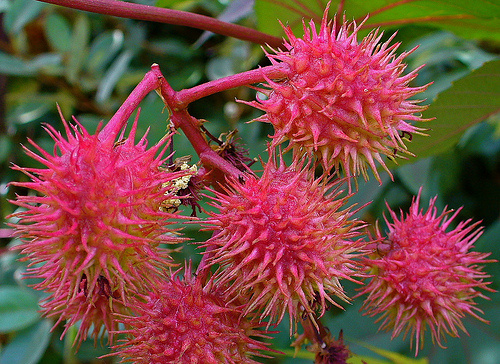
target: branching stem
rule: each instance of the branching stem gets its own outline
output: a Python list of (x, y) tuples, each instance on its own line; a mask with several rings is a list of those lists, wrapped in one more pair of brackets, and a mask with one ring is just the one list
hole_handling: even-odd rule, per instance
[[(197, 153), (204, 165), (220, 170), (226, 175), (235, 178), (242, 177), (243, 173), (212, 150), (202, 133), (198, 120), (190, 115), (186, 108), (189, 103), (184, 101), (179, 97), (179, 93), (172, 89), (162, 74), (158, 65), (154, 63), (150, 70), (127, 98), (122, 105), (99, 134), (100, 140), (109, 140), (114, 142), (120, 131), (124, 126), (134, 111), (147, 94), (154, 90), (158, 92), (169, 109), (171, 114), (171, 120), (175, 127), (183, 131)], [(208, 83), (207, 89), (213, 89)], [(191, 100), (197, 99), (191, 94)], [(227, 89), (231, 84), (225, 83)], [(200, 85), (200, 90), (203, 91), (203, 85)], [(222, 85), (217, 88), (223, 90)], [(202, 91), (199, 95), (206, 95)]]
[(226, 176), (230, 176), (234, 178), (238, 178), (244, 174), (230, 163), (221, 157), (215, 152), (212, 149), (202, 134), (199, 125), (198, 126), (199, 121), (188, 113), (186, 109), (181, 110), (172, 110), (171, 120), (176, 128), (181, 129), (185, 134), (195, 150), (203, 164), (222, 171)]

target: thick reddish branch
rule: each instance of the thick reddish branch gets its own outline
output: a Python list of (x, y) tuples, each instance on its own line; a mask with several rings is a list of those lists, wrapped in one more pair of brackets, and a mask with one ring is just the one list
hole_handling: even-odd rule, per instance
[(242, 176), (242, 172), (215, 153), (208, 144), (201, 132), (198, 124), (198, 120), (189, 115), (186, 108), (192, 102), (206, 96), (232, 88), (259, 82), (263, 82), (267, 79), (286, 77), (288, 69), (288, 65), (284, 63), (283, 64), (270, 66), (237, 74), (202, 84), (189, 89), (182, 90), (178, 92), (174, 91), (162, 76), (157, 65), (153, 65), (152, 70), (158, 74), (159, 86), (159, 92), (165, 103), (170, 108), (171, 116), (171, 120), (176, 128), (183, 130), (200, 158), (203, 164), (220, 170), (228, 176), (235, 178)]
[(99, 137), (102, 141), (107, 140), (114, 144), (119, 133), (123, 128), (131, 115), (145, 96), (152, 91), (158, 88), (159, 84), (159, 79), (163, 78), (158, 66), (156, 64), (152, 66), (152, 70), (147, 73), (141, 81), (134, 89), (99, 134)]
[[(198, 124), (198, 120), (192, 117), (188, 112), (186, 108), (189, 103), (180, 101), (178, 94), (170, 86), (162, 74), (158, 65), (154, 63), (150, 70), (127, 98), (122, 105), (99, 134), (101, 140), (108, 140), (113, 144), (125, 124), (144, 97), (150, 92), (154, 90), (158, 92), (169, 109), (171, 113), (171, 120), (176, 128), (181, 129), (193, 146), (203, 164), (218, 169), (227, 175), (236, 178), (242, 177), (242, 172), (235, 167), (212, 150), (202, 133)], [(199, 85), (201, 98), (204, 94), (203, 91), (203, 85)], [(226, 82), (226, 89), (231, 87), (231, 83)]]
[(114, 0), (38, 0), (44, 2), (59, 5), (66, 7), (102, 14), (126, 18), (185, 26), (210, 31), (215, 33), (240, 39), (263, 45), (267, 44), (273, 47), (277, 47), (281, 46), (283, 42), (281, 38), (260, 32), (254, 29), (226, 22), (210, 17), (183, 11), (156, 7)]
[(284, 63), (280, 63), (282, 64), (269, 66), (244, 72), (212, 81), (188, 89), (180, 90), (176, 95), (178, 108), (184, 108), (190, 103), (201, 98), (232, 88), (266, 81), (265, 76), (269, 79), (273, 79), (286, 77), (288, 69), (288, 64)]
[(171, 120), (176, 128), (180, 128), (185, 134), (200, 158), (201, 162), (205, 165), (218, 169), (228, 176), (236, 179), (243, 175), (243, 173), (230, 163), (221, 157), (210, 147), (202, 134), (198, 125), (198, 120), (191, 116), (186, 109), (181, 110), (172, 110)]

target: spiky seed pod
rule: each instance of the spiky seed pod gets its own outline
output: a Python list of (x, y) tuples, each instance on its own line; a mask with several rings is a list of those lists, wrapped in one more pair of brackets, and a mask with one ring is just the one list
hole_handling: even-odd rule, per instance
[(257, 363), (251, 356), (269, 357), (262, 353), (269, 350), (267, 345), (251, 337), (267, 337), (265, 331), (258, 330), (259, 324), (241, 317), (241, 312), (224, 301), (219, 291), (210, 285), (202, 286), (200, 279), (193, 278), (189, 267), (181, 280), (175, 273), (157, 290), (153, 291), (134, 301), (134, 306), (138, 316), (119, 316), (126, 328), (122, 332), (129, 336), (123, 343), (114, 346), (114, 355), (122, 356), (122, 362), (133, 362), (137, 364), (189, 363), (194, 364), (250, 364)]
[(269, 322), (281, 321), (287, 309), (292, 322), (301, 314), (311, 314), (317, 310), (323, 315), (328, 301), (340, 307), (333, 297), (348, 301), (340, 281), (346, 279), (353, 281), (358, 274), (358, 264), (353, 258), (363, 254), (364, 243), (360, 237), (363, 224), (352, 217), (353, 213), (350, 209), (341, 210), (347, 201), (347, 197), (340, 197), (342, 192), (337, 185), (322, 178), (314, 179), (314, 172), (297, 159), (288, 168), (282, 160), (278, 163), (272, 154), (260, 178), (248, 174), (244, 182), (232, 180), (228, 181), (228, 188), (223, 192), (215, 192), (213, 205), (216, 209), (206, 223), (206, 230), (214, 230), (214, 236), (203, 244), (211, 256), (210, 263), (222, 266), (215, 278), (220, 285), (228, 285), (227, 294), (230, 299), (239, 299), (248, 304), (245, 313), (258, 313), (262, 320), (269, 318)]
[(304, 23), (304, 38), (297, 38), (289, 26), (283, 28), (289, 40), (284, 45), (286, 50), (267, 55), (272, 63), (281, 67), (288, 65), (287, 77), (279, 81), (268, 80), (267, 88), (260, 91), (268, 96), (266, 100), (257, 99), (249, 104), (266, 112), (258, 120), (270, 123), (274, 126), (273, 146), (289, 139), (289, 147), (300, 153), (314, 152), (326, 170), (343, 168), (346, 176), (362, 175), (367, 179), (367, 165), (371, 168), (376, 178), (380, 181), (375, 160), (392, 176), (383, 159), (383, 154), (393, 158), (397, 154), (410, 155), (403, 141), (404, 136), (411, 137), (412, 133), (421, 133), (421, 129), (409, 124), (407, 120), (422, 121), (421, 117), (414, 115), (427, 107), (416, 105), (421, 101), (408, 99), (428, 87), (410, 87), (409, 83), (417, 76), (418, 69), (402, 76), (406, 66), (402, 61), (411, 51), (396, 57), (395, 53), (399, 44), (389, 45), (394, 36), (384, 43), (379, 43), (383, 33), (374, 30), (358, 44), (357, 33), (363, 24), (344, 23), (337, 28), (337, 24), (327, 21), (328, 8), (322, 20), (320, 30), (316, 33), (315, 23), (311, 20), (309, 29)]
[(409, 213), (398, 218), (395, 212), (388, 208), (393, 222), (386, 221), (389, 229), (387, 240), (377, 250), (379, 256), (366, 260), (366, 265), (371, 268), (373, 275), (370, 282), (363, 288), (360, 294), (368, 294), (363, 306), (367, 314), (373, 316), (381, 314), (377, 321), (383, 320), (380, 329), (393, 330), (393, 338), (404, 332), (404, 336), (410, 333), (412, 343), (416, 338), (416, 356), (424, 341), (424, 333), (428, 325), (432, 335), (432, 340), (442, 347), (442, 340), (446, 339), (445, 334), (458, 338), (458, 328), (466, 332), (461, 319), (468, 314), (486, 323), (476, 312), (482, 313), (473, 300), (477, 297), (487, 298), (478, 289), (492, 290), (484, 280), (489, 277), (482, 269), (480, 265), (494, 261), (485, 259), (491, 254), (469, 251), (482, 232), (477, 223), (470, 224), (471, 220), (459, 222), (454, 230), (446, 231), (461, 209), (450, 216), (451, 210), (444, 209), (442, 213), (438, 215), (435, 203), (437, 197), (430, 200), (429, 207), (425, 213), (419, 207), (421, 189), (418, 196), (414, 198)]
[(48, 292), (49, 296), (42, 302), (42, 312), (48, 316), (59, 316), (58, 322), (66, 320), (68, 326), (82, 320), (78, 336), (80, 341), (86, 338), (91, 327), (96, 340), (103, 325), (109, 331), (116, 329), (110, 316), (111, 312), (125, 312), (128, 295), (154, 286), (161, 269), (172, 264), (168, 249), (159, 248), (159, 244), (178, 242), (173, 230), (166, 228), (172, 215), (160, 209), (165, 200), (174, 197), (168, 192), (176, 189), (168, 183), (186, 172), (168, 173), (159, 167), (165, 162), (163, 156), (168, 137), (148, 150), (146, 135), (136, 144), (137, 119), (129, 135), (125, 139), (123, 127), (118, 143), (113, 137), (104, 137), (101, 132), (91, 136), (75, 119), (76, 125), (70, 125), (63, 119), (66, 138), (48, 124), (45, 128), (55, 142), (54, 156), (30, 140), (37, 153), (25, 148), (27, 154), (48, 168), (30, 168), (14, 167), (32, 179), (28, 182), (18, 182), (12, 184), (35, 191), (38, 195), (19, 196), (13, 203), (25, 209), (13, 215), (21, 220), (14, 226), (25, 242), (18, 246), (31, 262), (27, 272), (28, 277), (42, 280), (33, 287)]

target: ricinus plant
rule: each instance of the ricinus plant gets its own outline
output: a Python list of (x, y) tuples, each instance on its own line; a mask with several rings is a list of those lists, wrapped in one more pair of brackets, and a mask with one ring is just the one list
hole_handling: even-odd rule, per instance
[[(364, 206), (350, 206), (349, 199), (358, 192), (357, 178), (368, 179), (371, 173), (382, 184), (379, 167), (393, 177), (384, 160), (413, 155), (404, 140), (429, 132), (420, 114), (426, 107), (413, 97), (428, 87), (411, 85), (420, 68), (406, 73), (405, 57), (413, 51), (397, 53), (398, 46), (376, 29), (358, 40), (364, 21), (347, 21), (340, 6), (331, 20), (328, 3), (319, 24), (304, 21), (302, 36), (284, 24), (285, 40), (191, 14), (113, 1), (52, 1), (48, 2), (107, 14), (203, 27), (218, 33), (271, 45), (265, 53), (271, 64), (175, 92), (155, 63), (111, 119), (93, 134), (75, 119), (70, 123), (62, 117), (65, 136), (48, 124), (45, 128), (56, 144), (51, 154), (32, 141), (26, 153), (45, 167), (37, 168), (13, 167), (27, 175), (32, 181), (12, 183), (37, 193), (11, 201), (22, 209), (11, 216), (20, 221), (12, 225), (24, 242), (16, 247), (30, 263), (26, 275), (39, 281), (33, 287), (48, 294), (41, 304), (43, 316), (55, 317), (55, 325), (64, 324), (63, 337), (72, 326), (77, 326), (76, 348), (91, 335), (96, 342), (103, 337), (114, 351), (105, 357), (118, 357), (123, 362), (146, 363), (257, 363), (259, 359), (278, 354), (268, 339), (287, 315), (290, 334), (298, 351), (305, 344), (317, 363), (347, 363), (351, 355), (341, 332), (336, 339), (324, 325), (321, 319), (330, 306), (341, 308), (352, 300), (343, 285), (351, 281), (360, 286), (356, 299), (365, 295), (366, 315), (381, 315), (383, 329), (392, 329), (392, 337), (409, 334), (416, 356), (423, 343), (425, 328), (430, 328), (432, 340), (442, 347), (446, 335), (455, 337), (466, 330), (462, 322), (466, 314), (485, 322), (474, 300), (492, 290), (482, 266), (493, 261), (488, 254), (470, 251), (482, 232), (479, 223), (459, 222), (455, 228), (448, 229), (460, 210), (438, 212), (433, 198), (426, 213), (421, 210), (419, 193), (405, 218), (389, 209), (388, 234), (355, 216)], [(224, 141), (210, 135), (202, 120), (189, 114), (189, 105), (202, 97), (244, 85), (259, 91), (255, 101), (240, 101), (265, 112), (253, 121), (272, 124), (273, 131), (259, 168), (229, 133)], [(163, 139), (150, 148), (145, 135), (136, 143), (137, 119), (126, 134), (127, 122), (143, 99), (154, 90), (159, 95), (169, 113), (170, 125)], [(203, 258), (194, 270), (191, 262), (176, 262), (171, 255), (185, 243), (179, 220), (213, 233), (209, 240), (197, 242)], [(173, 134), (182, 131), (200, 158), (197, 166), (191, 166), (187, 157), (174, 155)], [(210, 200), (206, 218), (195, 217), (201, 199)], [(182, 216), (180, 205), (192, 206), (192, 216)]]

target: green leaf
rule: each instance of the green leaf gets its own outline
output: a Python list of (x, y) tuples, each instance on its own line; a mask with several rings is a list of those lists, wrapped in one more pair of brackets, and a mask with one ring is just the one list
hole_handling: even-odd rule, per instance
[[(454, 82), (452, 87), (439, 94), (437, 98), (424, 113), (424, 117), (429, 118), (436, 117), (424, 125), (430, 129), (428, 137), (414, 135), (413, 140), (407, 145), (409, 150), (419, 158), (423, 158), (444, 152), (454, 146), (468, 128), (484, 120), (491, 115), (500, 112), (500, 59), (485, 64), (465, 77)], [(403, 165), (409, 162), (415, 162), (415, 157), (408, 160), (398, 161), (399, 165)]]
[(429, 362), (427, 358), (423, 358), (417, 359), (410, 358), (398, 353), (382, 349), (366, 343), (360, 342), (356, 340), (358, 344), (368, 349), (385, 358), (389, 359), (392, 363), (397, 364), (428, 364)]
[(62, 16), (56, 13), (52, 13), (47, 16), (45, 23), (45, 31), (47, 39), (50, 44), (52, 48), (60, 52), (65, 52), (70, 50), (72, 42), (72, 31), (69, 22)]
[[(296, 35), (302, 36), (302, 18), (307, 22), (312, 18), (319, 22), (324, 11), (324, 7), (318, 5), (318, 2), (301, 2), (300, 6), (296, 1), (290, 0), (286, 0), (278, 2), (273, 2), (265, 0), (255, 0), (255, 10), (257, 17), (257, 26), (260, 31), (274, 35), (283, 35), (282, 27), (279, 23), (280, 20), (284, 25), (289, 25), (293, 28)], [(335, 9), (335, 0), (329, 9)]]
[(0, 358), (0, 364), (35, 364), (39, 362), (50, 342), (52, 322), (49, 320), (42, 320), (19, 333), (16, 337), (3, 348)]
[(156, 52), (166, 54), (170, 57), (178, 58), (184, 61), (188, 61), (193, 57), (194, 53), (192, 48), (189, 44), (178, 39), (172, 38), (166, 38), (164, 39), (154, 40), (150, 40), (149, 43), (150, 47)]
[[(390, 0), (345, 0), (343, 8), (339, 9), (340, 0), (331, 1), (330, 16), (339, 11), (349, 20), (356, 19), (359, 23), (370, 13), (370, 17), (363, 27), (371, 29), (376, 27), (391, 28), (409, 24), (418, 24), (436, 27), (449, 30), (463, 37), (474, 39), (483, 39), (500, 40), (500, 4), (486, 0), (476, 0), (472, 6), (470, 0), (416, 0), (412, 1)], [(288, 23), (301, 35), (301, 21), (303, 17), (306, 22), (310, 19), (320, 20), (324, 9), (316, 2), (285, 0), (273, 2), (266, 0), (256, 0), (256, 11), (259, 30), (271, 34), (279, 35), (283, 33), (277, 21), (278, 16), (283, 23)]]
[(73, 35), (71, 41), (71, 46), (66, 74), (67, 78), (70, 83), (75, 83), (78, 79), (79, 74), (86, 59), (87, 50), (90, 34), (90, 23), (88, 17), (82, 13), (79, 13), (74, 26)]
[(9, 9), (10, 7), (10, 3), (6, 0), (0, 0), (0, 13), (2, 13)]
[(207, 65), (206, 70), (207, 75), (210, 80), (217, 80), (217, 79), (233, 75), (236, 73), (234, 68), (234, 64), (232, 59), (228, 57), (216, 57), (208, 61)]
[(7, 135), (0, 135), (0, 163), (3, 163), (7, 161), (13, 148), (13, 144)]
[(22, 124), (26, 124), (34, 121), (38, 119), (44, 115), (53, 108), (54, 102), (35, 97), (34, 99), (25, 100), (20, 104), (13, 108), (12, 112), (8, 114), (8, 119), (10, 123)]
[(390, 364), (394, 363), (392, 361), (382, 360), (367, 356), (362, 356), (353, 354), (353, 356), (346, 361), (350, 364)]
[(39, 310), (38, 302), (35, 296), (28, 291), (28, 290), (13, 286), (0, 287), (0, 332), (4, 333), (11, 332), (22, 329), (36, 322), (39, 318), (38, 310)]
[[(500, 262), (500, 219), (494, 223), (487, 228), (482, 236), (478, 240), (475, 244), (474, 250), (485, 252), (492, 252), (488, 259), (494, 259)], [(498, 288), (500, 285), (500, 265), (497, 261), (496, 263), (486, 265), (484, 270), (488, 272), (493, 278), (489, 278), (494, 281)], [(500, 321), (500, 316), (497, 317), (497, 321)], [(497, 328), (500, 328), (498, 325)]]
[(14, 0), (5, 15), (4, 22), (4, 28), (8, 34), (15, 34), (20, 32), (24, 26), (38, 16), (41, 10), (47, 5), (41, 2), (30, 0)]
[(11, 55), (4, 53), (0, 51), (0, 72), (7, 75), (26, 76), (31, 76), (36, 74), (36, 70), (29, 66), (29, 62)]
[(61, 66), (62, 60), (62, 55), (58, 53), (43, 53), (38, 55), (29, 61), (29, 66), (35, 70), (40, 71), (46, 74), (59, 75), (59, 70)]
[[(425, 0), (413, 1), (404, 3), (396, 0), (389, 1), (387, 5), (382, 6), (378, 6), (374, 9), (369, 9), (368, 4), (372, 5), (376, 2), (368, 2), (360, 0), (347, 1), (346, 10), (350, 6), (358, 9), (365, 4), (367, 12), (372, 14), (368, 22), (367, 26), (372, 27), (376, 27), (380, 26), (387, 27), (399, 26), (411, 23), (416, 24), (429, 25), (452, 31), (456, 34), (465, 38), (478, 39), (500, 39), (500, 32), (497, 31), (500, 27), (500, 4), (486, 0), (476, 0), (473, 4), (468, 0)], [(373, 14), (378, 11), (382, 11), (379, 14)], [(391, 8), (394, 4), (398, 5)]]
[(182, 10), (186, 10), (195, 6), (201, 1), (199, 0), (157, 0), (156, 2), (156, 6), (159, 7), (177, 9)]
[(52, 53), (43, 53), (30, 60), (27, 60), (4, 53), (0, 51), (0, 72), (7, 75), (28, 77), (33, 76), (42, 69), (46, 73), (51, 73), (61, 64), (62, 58), (60, 54)]
[(112, 64), (102, 79), (98, 87), (96, 95), (96, 100), (98, 103), (102, 103), (108, 100), (113, 90), (120, 78), (127, 70), (129, 64), (133, 56), (133, 52), (130, 50), (124, 50), (120, 55)]
[(87, 63), (87, 70), (91, 73), (99, 72), (103, 71), (110, 61), (122, 47), (124, 42), (124, 36), (122, 31), (118, 30), (108, 31), (101, 34), (92, 42)]
[(142, 48), (146, 39), (146, 35), (147, 35), (145, 26), (138, 24), (130, 28), (124, 42), (125, 48), (132, 51), (134, 54), (140, 51)]
[(397, 174), (403, 183), (409, 190), (412, 194), (416, 195), (418, 192), (421, 186), (423, 186), (427, 183), (433, 162), (432, 158), (427, 158), (423, 159), (419, 159), (416, 163), (408, 164), (397, 169)]

